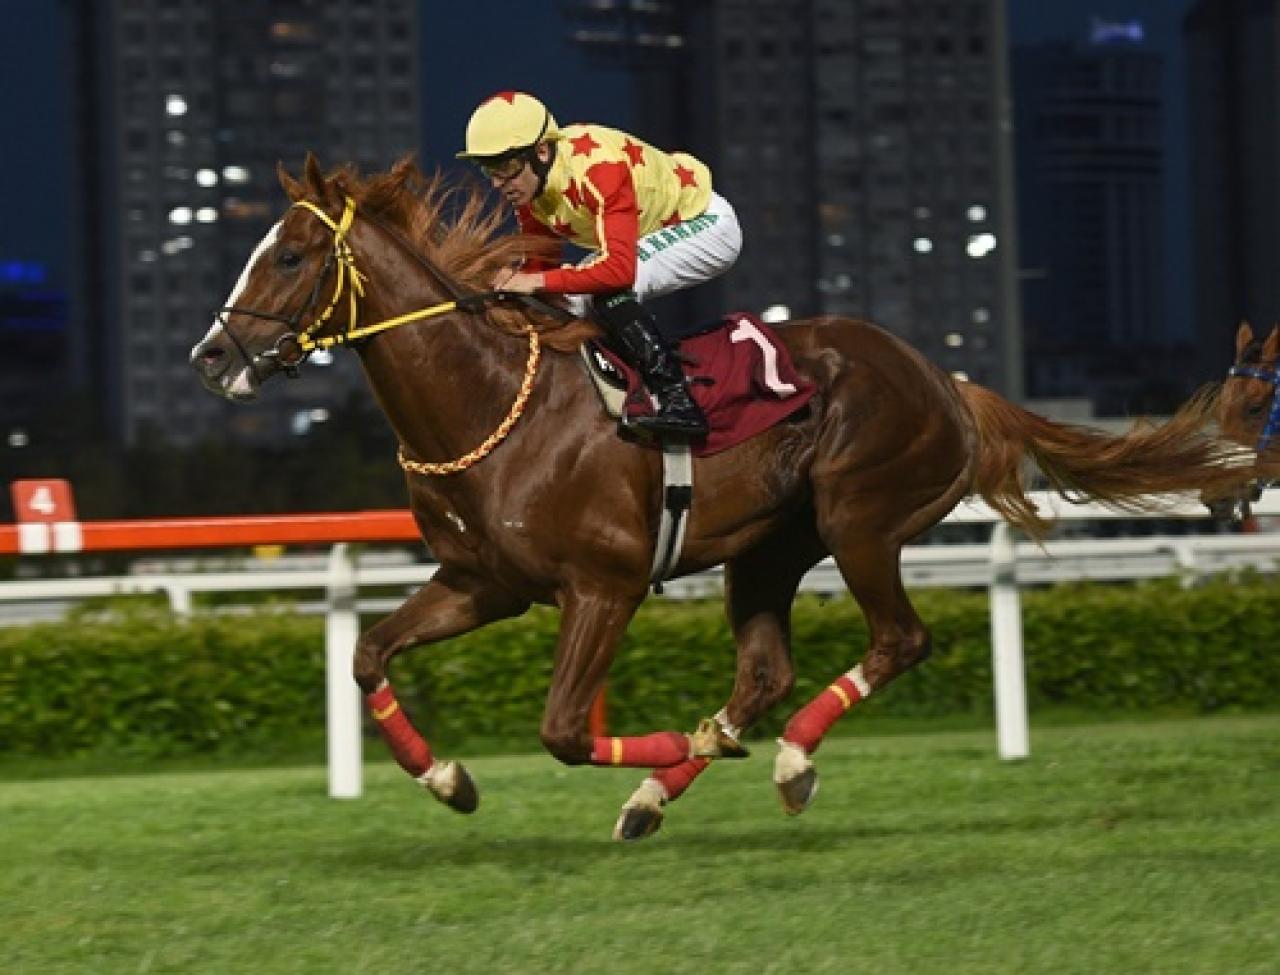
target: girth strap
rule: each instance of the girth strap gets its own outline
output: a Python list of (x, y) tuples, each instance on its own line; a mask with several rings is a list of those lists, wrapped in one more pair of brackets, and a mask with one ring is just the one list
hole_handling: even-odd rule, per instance
[(655, 593), (662, 594), (662, 582), (671, 577), (682, 550), (688, 514), (691, 507), (693, 470), (691, 447), (688, 442), (664, 442), (662, 446), (664, 483), (659, 526), (651, 575), (651, 580)]

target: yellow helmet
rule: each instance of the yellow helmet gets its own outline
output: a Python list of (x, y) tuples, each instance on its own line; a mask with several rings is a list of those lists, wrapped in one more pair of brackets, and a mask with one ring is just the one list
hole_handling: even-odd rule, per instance
[(457, 158), (466, 159), (498, 157), (516, 150), (525, 149), (543, 141), (553, 141), (562, 138), (556, 120), (539, 100), (523, 92), (504, 91), (491, 96), (473, 112), (466, 129), (466, 150), (457, 154)]

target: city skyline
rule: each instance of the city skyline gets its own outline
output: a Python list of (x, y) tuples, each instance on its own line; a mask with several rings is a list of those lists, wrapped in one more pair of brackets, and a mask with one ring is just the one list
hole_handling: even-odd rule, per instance
[[(450, 165), (467, 116), (476, 103), (499, 86), (535, 90), (564, 120), (591, 119), (625, 126), (632, 112), (625, 66), (603, 67), (593, 64), (569, 42), (558, 6), (550, 9), (484, 0), (464, 13), (442, 3), (423, 2), (422, 80), (423, 126), (420, 157), (425, 168)], [(54, 282), (67, 286), (68, 202), (60, 189), (69, 184), (69, 138), (64, 126), (48, 122), (65, 116), (70, 100), (57, 53), (57, 5), (35, 0), (10, 0), (12, 29), (2, 62), (9, 119), (24, 134), (0, 163), (0, 172), (9, 183), (33, 188), (15, 195), (0, 233), (0, 259), (32, 260), (49, 264)], [(1185, 98), (1176, 101), (1176, 89), (1183, 84), (1180, 25), (1183, 3), (1171, 4), (1150, 0), (1095, 3), (1084, 9), (1077, 5), (1009, 0), (1008, 7), (1013, 45), (1052, 39), (1084, 41), (1092, 18), (1124, 22), (1140, 19), (1147, 33), (1147, 43), (1161, 51), (1169, 63), (1165, 85), (1168, 108), (1166, 208), (1169, 243), (1166, 277), (1167, 335), (1181, 339), (1191, 331), (1191, 279), (1185, 150), (1178, 151), (1179, 135), (1185, 145)], [(491, 28), (483, 45), (442, 44), (441, 39), (463, 36), (477, 18)]]

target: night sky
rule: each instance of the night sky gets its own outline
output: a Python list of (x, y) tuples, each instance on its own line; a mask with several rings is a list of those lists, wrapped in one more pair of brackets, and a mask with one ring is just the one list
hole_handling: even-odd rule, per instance
[(3, 188), (4, 211), (0, 216), (0, 260), (33, 260), (48, 263), (57, 275), (63, 264), (66, 179), (68, 168), (67, 111), (57, 31), (58, 5), (54, 0), (0, 0), (5, 29), (0, 30), (0, 112), (6, 131), (0, 155), (0, 184)]
[[(508, 0), (423, 0), (424, 141), (421, 160), (428, 166), (448, 160), (460, 145), (466, 120), (473, 107), (487, 95), (502, 88), (524, 88), (542, 96), (562, 122), (588, 120), (625, 125), (629, 113), (622, 71), (592, 66), (563, 37), (564, 27), (553, 3), (512, 2)], [(52, 0), (0, 0), (6, 27), (0, 34), (0, 105), (8, 132), (0, 159), (6, 209), (0, 221), (0, 259), (40, 260), (51, 265), (56, 279), (63, 278), (67, 214), (64, 198), (69, 165), (68, 102), (58, 41), (59, 4)], [(1009, 0), (1010, 32), (1015, 44), (1085, 36), (1091, 15), (1111, 20), (1142, 20), (1150, 44), (1166, 54), (1169, 252), (1171, 281), (1179, 293), (1171, 294), (1172, 330), (1181, 335), (1189, 328), (1189, 240), (1184, 78), (1179, 23), (1190, 0)]]

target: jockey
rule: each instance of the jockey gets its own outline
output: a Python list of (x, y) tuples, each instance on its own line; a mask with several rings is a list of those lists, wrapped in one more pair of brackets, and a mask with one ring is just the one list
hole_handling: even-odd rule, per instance
[(589, 298), (597, 317), (658, 400), (657, 414), (634, 421), (634, 426), (651, 432), (695, 438), (707, 435), (707, 422), (689, 392), (678, 357), (659, 336), (653, 317), (639, 303), (709, 280), (728, 270), (738, 258), (743, 238), (731, 204), (712, 191), (710, 170), (700, 161), (683, 153), (665, 153), (621, 131), (594, 124), (559, 125), (541, 101), (523, 92), (505, 91), (492, 96), (475, 110), (466, 128), (466, 149), (457, 156), (477, 162), (490, 183), (512, 204), (523, 232), (568, 240), (592, 252), (582, 263), (557, 267), (531, 259), (516, 271), (503, 270), (492, 283), (495, 289), (526, 293), (543, 291), (567, 295), (581, 315)]

